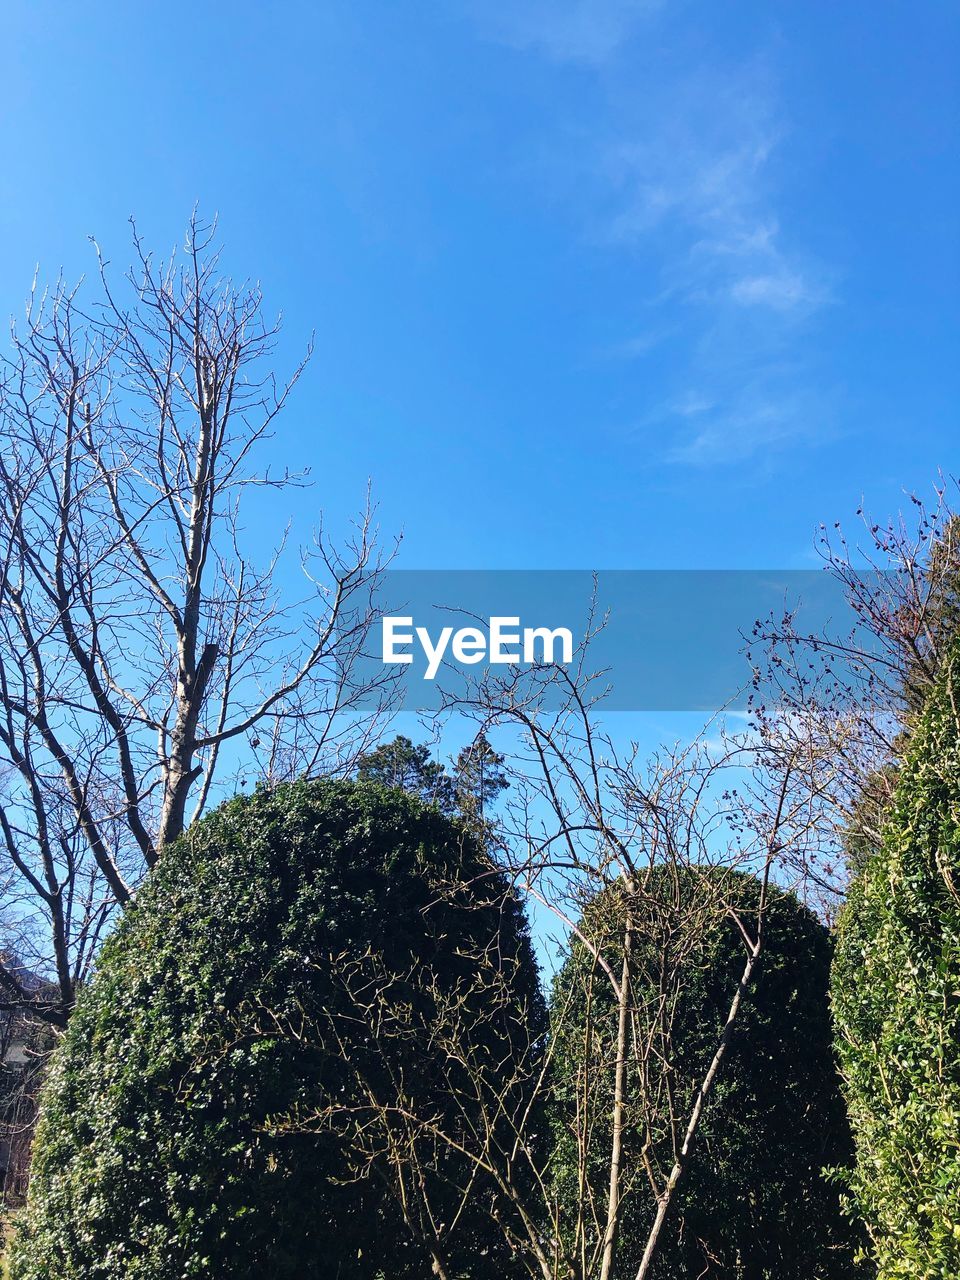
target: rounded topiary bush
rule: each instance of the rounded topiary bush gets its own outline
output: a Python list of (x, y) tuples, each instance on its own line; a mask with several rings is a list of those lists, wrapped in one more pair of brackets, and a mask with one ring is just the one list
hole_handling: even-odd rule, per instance
[[(832, 1049), (828, 988), (831, 948), (828, 931), (794, 895), (770, 886), (764, 916), (764, 953), (740, 1009), (726, 1058), (703, 1113), (693, 1150), (659, 1240), (653, 1273), (657, 1280), (709, 1277), (756, 1280), (846, 1280), (861, 1273), (854, 1260), (860, 1234), (843, 1218), (839, 1194), (824, 1169), (848, 1158), (852, 1148)], [(651, 872), (641, 894), (630, 897), (617, 885), (593, 898), (580, 925), (619, 976), (623, 960), (625, 920), (631, 918), (631, 1054), (625, 1089), (625, 1127), (621, 1174), (626, 1206), (618, 1237), (616, 1276), (636, 1276), (656, 1209), (645, 1162), (663, 1183), (673, 1164), (694, 1100), (717, 1045), (744, 967), (745, 951), (740, 929), (717, 904), (734, 904), (747, 922), (756, 914), (762, 888), (756, 877), (728, 870), (663, 867)], [(550, 1005), (555, 1023), (559, 1136), (555, 1174), (567, 1224), (577, 1224), (581, 1198), (573, 1119), (587, 1084), (591, 1138), (587, 1191), (602, 1208), (607, 1192), (618, 1009), (610, 984), (586, 947), (575, 940), (554, 982)]]
[[(519, 906), (478, 846), (457, 824), (404, 793), (369, 783), (304, 781), (232, 800), (169, 847), (107, 945), (50, 1067), (35, 1145), (29, 1201), (19, 1224), (12, 1269), (15, 1280), (169, 1280), (191, 1277), (319, 1278), (429, 1276), (430, 1254), (402, 1214), (375, 1158), (357, 1158), (350, 1117), (363, 1102), (357, 1081), (401, 1080), (412, 1098), (442, 1111), (451, 1075), (419, 1035), (445, 992), (472, 992), (456, 1006), (468, 1018), (475, 1014), (493, 1061), (512, 1053), (511, 1028), (535, 1025), (539, 1015), (536, 972)], [(480, 1240), (484, 1214), (464, 1214), (446, 1247), (503, 1272), (496, 1245)], [(499, 1006), (484, 1020), (484, 983), (476, 981), (477, 956), (496, 956)], [(432, 1171), (440, 1198), (445, 1184), (442, 1152)]]

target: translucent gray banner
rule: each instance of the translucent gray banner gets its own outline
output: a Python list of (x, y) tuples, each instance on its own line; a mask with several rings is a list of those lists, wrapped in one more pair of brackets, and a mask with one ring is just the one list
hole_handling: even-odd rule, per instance
[(402, 680), (405, 709), (437, 709), (444, 698), (461, 696), (486, 673), (503, 675), (509, 667), (547, 661), (570, 665), (589, 630), (595, 632), (589, 644), (588, 670), (605, 672), (607, 710), (710, 712), (736, 701), (751, 679), (743, 649), (756, 621), (796, 610), (797, 626), (809, 633), (850, 634), (857, 622), (840, 583), (824, 570), (648, 570), (454, 571), (400, 570), (387, 573), (379, 604), (385, 616), (374, 630), (367, 660), (380, 669), (385, 662)]

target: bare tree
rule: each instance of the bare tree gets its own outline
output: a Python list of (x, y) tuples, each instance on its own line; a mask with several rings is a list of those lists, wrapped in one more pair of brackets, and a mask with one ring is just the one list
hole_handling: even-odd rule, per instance
[[(346, 545), (337, 549), (320, 530), (302, 557), (303, 588), (282, 596), (278, 567), (284, 542), (265, 554), (245, 540), (240, 503), (251, 488), (279, 495), (306, 482), (306, 474), (268, 468), (258, 456), (304, 367), (279, 384), (269, 366), (278, 327), (265, 321), (259, 287), (233, 283), (221, 273), (213, 229), (193, 217), (182, 254), (155, 261), (134, 230), (135, 266), (117, 285), (97, 248), (98, 288), (89, 303), (83, 288), (32, 291), (23, 327), (15, 327), (0, 386), (0, 765), (0, 827), (9, 951), (56, 982), (57, 998), (42, 1010), (51, 1021), (64, 1023), (111, 912), (131, 901), (142, 875), (187, 825), (237, 782), (347, 763), (378, 733), (391, 696), (390, 684), (361, 663), (383, 565), (368, 504)], [(13, 967), (0, 964), (0, 1009), (28, 999)]]
[[(493, 1189), (490, 1213), (517, 1266), (537, 1280), (608, 1280), (623, 1273), (619, 1239), (628, 1213), (650, 1223), (636, 1280), (649, 1278), (711, 1094), (724, 1069), (741, 1010), (751, 998), (767, 940), (764, 928), (774, 880), (788, 870), (784, 848), (802, 862), (816, 846), (818, 817), (787, 743), (771, 737), (766, 725), (732, 737), (715, 724), (695, 743), (662, 751), (645, 763), (634, 746), (623, 756), (598, 724), (602, 676), (588, 673), (586, 642), (576, 670), (547, 666), (482, 678), (466, 699), (459, 693), (447, 708), (474, 713), (481, 731), (513, 730), (511, 804), (488, 839), (518, 890), (552, 917), (585, 957), (584, 990), (557, 993), (548, 1043), (532, 1042), (500, 1074), (476, 1056), (477, 1016), (458, 991), (441, 993), (428, 976), (376, 972), (352, 957), (328, 957), (324, 963), (350, 996), (354, 1018), (389, 1063), (393, 1037), (428, 1043), (450, 1075), (448, 1094), (460, 1104), (457, 1116), (418, 1105), (415, 1087), (380, 1063), (345, 1054), (357, 1076), (349, 1107), (336, 1098), (315, 1115), (294, 1117), (294, 1127), (334, 1126), (353, 1147), (357, 1177), (378, 1176), (387, 1184), (442, 1275), (451, 1274), (444, 1236), (451, 1223), (449, 1185), (437, 1191), (436, 1169), (456, 1173), (454, 1203), (466, 1207), (482, 1186)], [(704, 934), (731, 927), (742, 942), (742, 967), (694, 1087), (680, 1086), (674, 1037), (677, 1006)], [(474, 956), (472, 986), (484, 989), (483, 1017), (497, 1019), (509, 1008), (495, 956)], [(612, 1011), (613, 1034), (567, 1019), (574, 999)], [(428, 1025), (417, 1001), (406, 1001), (411, 1026), (398, 1013), (397, 992), (415, 982), (430, 993)], [(635, 941), (639, 929), (656, 954), (657, 982), (641, 981)], [(586, 1037), (576, 1072), (555, 1061), (572, 1034)], [(737, 892), (746, 872), (758, 891), (747, 901)], [(620, 904), (615, 915), (594, 909), (602, 901)], [(627, 1129), (648, 1139), (625, 1142)], [(545, 1139), (545, 1115), (555, 1129)]]
[(822, 815), (818, 856), (794, 868), (829, 916), (842, 900), (851, 870), (880, 840), (880, 833), (896, 783), (899, 760), (916, 716), (932, 686), (960, 622), (960, 521), (954, 511), (957, 481), (941, 481), (935, 488), (932, 506), (910, 494), (906, 513), (881, 523), (870, 519), (862, 505), (857, 513), (861, 531), (858, 541), (846, 536), (839, 522), (820, 528), (816, 546), (826, 571), (839, 582), (853, 622), (849, 626), (812, 632), (804, 629), (801, 602), (790, 602), (784, 611), (756, 621), (747, 653), (754, 667), (753, 709), (764, 725), (777, 724), (776, 735), (804, 769), (806, 790)]
[[(551, 1258), (549, 1274), (608, 1280), (617, 1272), (618, 1238), (627, 1209), (646, 1196), (654, 1212), (636, 1280), (650, 1276), (664, 1224), (689, 1163), (705, 1106), (724, 1065), (740, 1010), (751, 991), (766, 943), (764, 926), (772, 877), (782, 873), (787, 846), (801, 863), (809, 860), (817, 839), (818, 813), (801, 781), (793, 749), (776, 736), (773, 725), (757, 722), (749, 732), (731, 736), (719, 720), (691, 743), (664, 749), (645, 762), (634, 745), (624, 755), (599, 725), (604, 676), (588, 672), (589, 637), (575, 671), (551, 667), (483, 682), (474, 703), (484, 722), (519, 726), (527, 761), (512, 814), (514, 873), (526, 894), (555, 917), (589, 959), (589, 982), (605, 986), (614, 1011), (611, 1059), (588, 1048), (568, 1124), (579, 1189), (577, 1218), (554, 1236), (566, 1259)], [(694, 952), (704, 935), (726, 923), (734, 926), (743, 942), (742, 972), (686, 1110), (676, 1076), (673, 1019)], [(657, 982), (637, 982), (636, 935), (655, 940)], [(620, 932), (617, 968), (608, 960), (611, 919), (590, 906), (612, 893), (621, 906), (611, 925)], [(736, 894), (737, 871), (746, 872), (759, 883), (759, 895), (747, 907)], [(649, 1135), (639, 1153), (627, 1156), (623, 1137), (628, 1126)], [(606, 1167), (605, 1194), (598, 1200), (592, 1176), (599, 1162)], [(668, 1114), (669, 1141), (655, 1144), (652, 1136)], [(554, 1041), (564, 1036), (562, 1006), (551, 1029)], [(561, 1220), (561, 1206), (554, 1203), (548, 1217)]]

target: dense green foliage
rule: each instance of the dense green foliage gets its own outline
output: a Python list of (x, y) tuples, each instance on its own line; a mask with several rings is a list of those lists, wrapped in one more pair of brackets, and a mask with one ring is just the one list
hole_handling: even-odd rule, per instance
[[(755, 982), (740, 1011), (730, 1051), (706, 1108), (693, 1153), (662, 1235), (654, 1273), (658, 1280), (714, 1277), (718, 1280), (830, 1280), (855, 1275), (853, 1233), (840, 1211), (839, 1194), (823, 1175), (824, 1167), (849, 1156), (850, 1142), (832, 1051), (828, 999), (830, 943), (826, 929), (791, 895), (774, 890), (765, 915), (765, 950)], [(648, 1156), (659, 1180), (669, 1171), (699, 1085), (715, 1051), (744, 963), (744, 945), (736, 925), (713, 907), (706, 919), (708, 900), (720, 890), (749, 918), (760, 888), (752, 876), (664, 869), (629, 906), (633, 921), (631, 1027), (623, 1174), (627, 1197), (615, 1271), (618, 1280), (635, 1276), (656, 1206), (641, 1157), (646, 1136)], [(587, 1177), (597, 1204), (603, 1206), (609, 1172), (610, 1121), (617, 1014), (611, 987), (584, 947), (576, 942), (554, 984), (550, 1008), (560, 1037), (557, 1056), (561, 1103), (558, 1176), (569, 1227), (579, 1206), (576, 1146), (569, 1134), (578, 1094), (587, 1102), (592, 1133)], [(627, 901), (622, 891), (608, 890), (590, 905), (581, 924), (620, 975)], [(705, 911), (702, 931), (678, 926), (696, 915), (698, 897)]]
[[(169, 848), (102, 953), (94, 981), (82, 995), (51, 1069), (35, 1149), (29, 1204), (19, 1227), (12, 1274), (19, 1280), (181, 1280), (191, 1277), (323, 1280), (430, 1276), (430, 1261), (415, 1232), (403, 1221), (375, 1159), (362, 1178), (351, 1158), (350, 1108), (355, 1102), (358, 1063), (374, 1083), (387, 1069), (405, 1078), (414, 1101), (442, 1110), (451, 1072), (436, 1070), (428, 1046), (407, 1035), (372, 1034), (348, 996), (349, 979), (367, 991), (385, 973), (392, 976), (390, 994), (413, 1028), (429, 1022), (431, 1000), (455, 988), (484, 993), (474, 979), (475, 955), (495, 955), (513, 996), (513, 1007), (481, 1024), (491, 1059), (509, 1061), (511, 1027), (537, 1022), (537, 977), (520, 909), (465, 828), (406, 794), (371, 783), (302, 782), (230, 801)], [(491, 1192), (481, 1180), (448, 1245), (459, 1277), (510, 1274), (488, 1239)], [(442, 1158), (434, 1172), (434, 1203), (442, 1209), (446, 1183)]]
[(954, 648), (912, 736), (882, 841), (853, 886), (840, 920), (832, 986), (840, 1058), (857, 1146), (857, 1161), (848, 1178), (853, 1198), (868, 1225), (882, 1280), (954, 1280), (960, 1273), (960, 724), (960, 654)]
[(435, 760), (426, 744), (415, 744), (406, 736), (400, 735), (360, 756), (356, 771), (358, 779), (379, 782), (386, 786), (399, 788), (438, 808), (442, 813), (459, 818), (478, 835), (485, 838), (491, 831), (490, 809), (509, 785), (504, 768), (504, 757), (494, 750), (483, 734), (461, 750), (449, 771), (442, 762)]
[(381, 783), (384, 787), (401, 789), (448, 815), (454, 814), (457, 808), (456, 779), (447, 770), (442, 762), (435, 760), (427, 744), (414, 744), (411, 739), (403, 735), (397, 735), (393, 740), (380, 744), (361, 756), (357, 764), (356, 773), (359, 780)]

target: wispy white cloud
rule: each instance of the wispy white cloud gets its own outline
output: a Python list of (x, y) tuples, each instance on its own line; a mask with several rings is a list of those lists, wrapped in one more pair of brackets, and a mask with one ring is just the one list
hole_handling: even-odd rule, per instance
[(607, 144), (602, 169), (616, 196), (616, 209), (604, 232), (611, 240), (628, 245), (663, 245), (662, 277), (667, 295), (716, 307), (729, 304), (808, 314), (830, 298), (821, 268), (795, 249), (786, 247), (770, 172), (784, 134), (767, 73), (762, 65), (689, 75), (683, 83), (669, 85), (627, 125), (632, 135)]
[(667, 341), (677, 335), (677, 326), (673, 324), (653, 325), (634, 334), (628, 338), (610, 345), (601, 353), (606, 357), (625, 360), (635, 360), (646, 356)]
[(734, 281), (731, 287), (731, 296), (735, 301), (744, 305), (754, 305), (767, 306), (779, 311), (789, 311), (799, 307), (810, 307), (819, 305), (824, 297), (822, 290), (807, 278), (781, 264), (777, 264), (778, 268), (772, 271), (755, 275), (745, 275)]
[(661, 8), (663, 0), (499, 0), (493, 3), (479, 1), (472, 6), (475, 18), (490, 37), (515, 48), (535, 51), (554, 61), (601, 65), (613, 56), (631, 34), (637, 22)]
[(685, 418), (696, 418), (711, 411), (716, 408), (716, 400), (712, 397), (693, 391), (689, 391), (668, 405), (670, 413)]
[(815, 381), (802, 359), (803, 339), (820, 310), (834, 300), (830, 272), (789, 235), (789, 209), (779, 192), (777, 177), (790, 132), (780, 110), (774, 80), (766, 64), (758, 63), (694, 73), (665, 86), (624, 120), (603, 153), (602, 176), (612, 194), (613, 213), (597, 229), (597, 236), (656, 265), (659, 289), (647, 310), (670, 315), (687, 336), (686, 356), (674, 372), (682, 387), (645, 418), (650, 431), (673, 438), (664, 455), (672, 463), (699, 467), (735, 463), (772, 455), (798, 443), (827, 438), (831, 430), (822, 399), (811, 391)]
[(610, 345), (609, 354), (650, 363), (650, 352), (671, 334), (657, 406), (639, 416), (649, 436), (668, 441), (661, 456), (675, 464), (706, 466), (768, 456), (799, 441), (823, 438), (830, 428), (812, 389), (816, 380), (802, 360), (803, 338), (821, 310), (834, 301), (835, 281), (826, 266), (805, 249), (780, 182), (792, 135), (771, 61), (760, 51), (746, 60), (707, 63), (671, 40), (674, 8), (655, 0), (507, 0), (500, 7), (482, 6), (486, 32), (505, 43), (550, 61), (589, 64), (598, 89), (592, 114), (566, 122), (553, 160), (567, 208), (580, 210), (587, 238), (625, 255), (625, 275), (637, 292), (638, 332)]
[(759, 454), (769, 455), (773, 450), (829, 434), (830, 424), (824, 407), (814, 395), (796, 387), (768, 387), (761, 381), (756, 385), (736, 391), (726, 398), (713, 401), (704, 399), (703, 408), (695, 414), (687, 414), (673, 444), (666, 453), (667, 461), (698, 467), (712, 467), (722, 464), (741, 463)]

